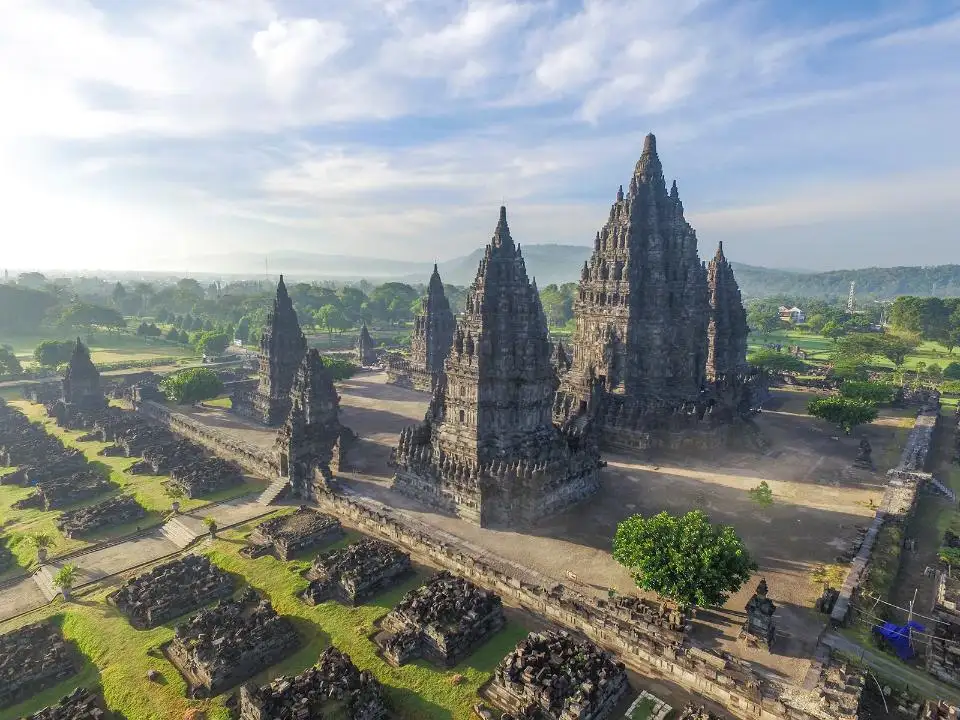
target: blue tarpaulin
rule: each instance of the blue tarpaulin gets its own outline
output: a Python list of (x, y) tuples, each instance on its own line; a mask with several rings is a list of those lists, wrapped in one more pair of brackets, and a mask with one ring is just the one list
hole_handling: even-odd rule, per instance
[(881, 636), (891, 644), (900, 659), (905, 661), (913, 658), (914, 652), (909, 643), (909, 635), (910, 631), (919, 632), (925, 632), (925, 626), (913, 621), (911, 621), (903, 625), (897, 625), (890, 622), (886, 622), (873, 628), (873, 631)]

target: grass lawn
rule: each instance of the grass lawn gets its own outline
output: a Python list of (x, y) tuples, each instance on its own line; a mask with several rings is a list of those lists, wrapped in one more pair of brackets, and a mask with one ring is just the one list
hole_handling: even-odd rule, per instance
[[(305, 644), (293, 655), (254, 679), (261, 684), (281, 674), (297, 673), (314, 663), (323, 649), (332, 643), (349, 655), (360, 669), (369, 669), (383, 683), (399, 719), (470, 719), (478, 688), (489, 679), (496, 665), (527, 631), (512, 621), (497, 635), (456, 668), (441, 671), (422, 661), (396, 669), (383, 661), (369, 637), (375, 621), (388, 612), (406, 592), (422, 582), (422, 577), (415, 578), (355, 609), (328, 602), (312, 608), (295, 596), (308, 585), (298, 574), (306, 561), (281, 562), (269, 556), (251, 560), (238, 556), (243, 539), (255, 523), (224, 532), (204, 549), (213, 561), (228, 571), (239, 574), (253, 587), (266, 593), (277, 612), (290, 618), (302, 636)], [(0, 633), (51, 614), (61, 620), (65, 636), (77, 645), (87, 660), (81, 674), (20, 705), (0, 712), (0, 720), (9, 720), (40, 709), (78, 685), (101, 686), (109, 708), (132, 718), (180, 718), (188, 708), (206, 709), (211, 720), (227, 720), (226, 695), (199, 702), (184, 698), (185, 684), (176, 669), (155, 650), (173, 637), (174, 621), (149, 631), (135, 631), (119, 613), (104, 602), (108, 590), (99, 590), (67, 604), (59, 602), (0, 628)], [(164, 677), (163, 683), (150, 683), (145, 679), (148, 669), (157, 669)], [(463, 676), (455, 685), (455, 675)]]
[(208, 406), (229, 409), (232, 407), (232, 401), (230, 396), (222, 396), (209, 400), (203, 401), (203, 404)]
[[(103, 469), (115, 487), (111, 492), (84, 502), (80, 506), (92, 504), (121, 493), (132, 494), (148, 512), (147, 516), (136, 522), (123, 526), (110, 526), (97, 533), (86, 536), (83, 540), (65, 538), (54, 526), (61, 511), (45, 511), (38, 509), (14, 510), (11, 504), (30, 495), (33, 490), (14, 486), (0, 486), (0, 526), (11, 550), (21, 568), (31, 570), (36, 567), (36, 551), (26, 536), (33, 533), (44, 532), (55, 538), (55, 545), (50, 551), (51, 556), (60, 555), (106, 539), (124, 536), (160, 523), (164, 512), (169, 512), (173, 499), (162, 484), (166, 476), (132, 474), (125, 471), (137, 459), (122, 457), (99, 457), (96, 452), (110, 444), (99, 442), (81, 442), (76, 439), (85, 433), (69, 431), (59, 427), (47, 416), (43, 407), (24, 400), (8, 401), (35, 422), (42, 423), (49, 434), (57, 436), (68, 446), (80, 449), (91, 463)], [(182, 510), (189, 510), (203, 504), (261, 491), (267, 486), (266, 481), (252, 479), (241, 485), (198, 499), (178, 498)], [(2, 575), (0, 579), (15, 574), (19, 570), (13, 569)]]
[[(112, 363), (170, 357), (183, 358), (197, 355), (195, 350), (190, 346), (124, 333), (103, 333), (97, 332), (90, 338), (82, 334), (83, 341), (89, 345), (93, 363)], [(33, 353), (38, 344), (45, 340), (75, 340), (76, 332), (60, 331), (52, 331), (39, 335), (0, 335), (0, 344), (10, 344), (21, 362), (33, 360)]]

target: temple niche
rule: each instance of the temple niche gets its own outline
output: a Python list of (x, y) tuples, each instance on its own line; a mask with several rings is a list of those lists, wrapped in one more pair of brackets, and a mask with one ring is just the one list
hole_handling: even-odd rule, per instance
[(452, 345), (456, 323), (455, 318), (445, 294), (443, 284), (435, 263), (421, 314), (415, 318), (409, 359), (398, 355), (387, 359), (388, 382), (431, 393), (443, 371), (443, 365)]
[(275, 445), (276, 464), (280, 475), (290, 479), (293, 495), (308, 501), (327, 489), (326, 482), (339, 470), (347, 444), (353, 439), (353, 432), (341, 425), (339, 418), (340, 397), (334, 385), (333, 377), (317, 350), (312, 348), (306, 353), (295, 376), (291, 393), (291, 406), (286, 422), (279, 431)]
[(511, 526), (526, 525), (593, 494), (598, 488), (601, 459), (586, 416), (560, 430), (553, 424), (552, 412), (558, 381), (541, 303), (535, 285), (529, 281), (522, 254), (510, 235), (505, 208), (501, 208), (497, 227), (468, 292), (465, 313), (458, 319), (453, 342), (423, 424), (403, 430), (396, 453), (394, 489), (482, 526), (501, 524)]
[(245, 388), (241, 385), (234, 393), (232, 399), (232, 411), (268, 426), (278, 426), (286, 420), (291, 406), (290, 393), (294, 377), (307, 349), (306, 340), (301, 330), (294, 307), (281, 274), (277, 288), (277, 294), (265, 328), (260, 340), (259, 363), (259, 380), (256, 389)]
[(737, 281), (721, 247), (707, 268), (699, 259), (696, 234), (685, 218), (676, 183), (667, 190), (653, 134), (649, 134), (626, 193), (621, 185), (605, 225), (596, 235), (593, 254), (583, 267), (574, 309), (576, 326), (569, 369), (561, 372), (561, 387), (556, 399), (555, 420), (561, 424), (589, 410), (606, 444), (634, 449), (681, 446), (688, 442), (718, 444), (725, 436), (716, 430), (752, 413), (758, 399), (753, 387), (758, 381), (745, 362), (747, 326)]

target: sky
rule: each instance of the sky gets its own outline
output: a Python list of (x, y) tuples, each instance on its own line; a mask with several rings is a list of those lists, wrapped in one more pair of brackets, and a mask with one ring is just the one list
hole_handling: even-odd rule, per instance
[(307, 252), (428, 261), (462, 256), (489, 241), (503, 202), (517, 242), (589, 245), (605, 220), (619, 184), (627, 184), (647, 132), (654, 132), (667, 181), (675, 180), (706, 259), (721, 240), (729, 259), (749, 264), (798, 269), (960, 263), (960, 0), (349, 0), (3, 0), (0, 52), (0, 264), (6, 268), (215, 271), (216, 255)]

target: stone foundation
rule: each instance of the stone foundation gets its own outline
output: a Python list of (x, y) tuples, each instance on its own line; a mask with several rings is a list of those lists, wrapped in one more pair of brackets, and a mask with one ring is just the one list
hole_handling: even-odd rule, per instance
[(332, 646), (326, 649), (315, 666), (294, 677), (283, 676), (260, 688), (249, 685), (242, 686), (240, 696), (240, 720), (272, 720), (281, 718), (339, 718), (346, 720), (386, 720), (388, 714), (382, 686), (369, 671), (359, 671), (348, 656)]
[(301, 506), (295, 513), (267, 520), (258, 524), (247, 540), (248, 546), (240, 551), (242, 555), (255, 558), (272, 552), (278, 559), (285, 561), (292, 559), (293, 555), (310, 548), (330, 544), (342, 538), (344, 533), (338, 519)]
[(428, 583), (408, 593), (382, 621), (377, 640), (387, 661), (398, 666), (420, 657), (442, 667), (451, 667), (467, 657), (480, 645), (501, 629), (505, 623), (501, 599), (497, 595), (481, 589), (465, 579), (456, 577), (442, 570)]
[(124, 614), (136, 629), (148, 629), (157, 626), (217, 601), (229, 598), (234, 593), (234, 582), (230, 576), (203, 556), (188, 555), (180, 559), (160, 565), (145, 573), (125, 582), (122, 587), (108, 596), (108, 601)]
[(14, 504), (17, 509), (35, 507), (50, 510), (61, 509), (104, 494), (116, 487), (98, 470), (87, 470), (62, 477), (48, 478), (37, 482), (34, 494)]
[(203, 610), (186, 622), (177, 626), (174, 639), (164, 648), (167, 656), (186, 679), (192, 697), (211, 697), (219, 694), (273, 665), (294, 652), (300, 646), (300, 639), (290, 621), (276, 614), (268, 600), (260, 600), (256, 592), (249, 588), (240, 600), (220, 602), (215, 608)]
[(103, 699), (98, 695), (92, 693), (85, 688), (76, 688), (72, 693), (60, 699), (58, 704), (46, 707), (30, 716), (27, 720), (106, 720), (110, 716), (104, 708)]
[(536, 707), (545, 720), (603, 720), (610, 715), (629, 689), (625, 666), (589, 642), (576, 639), (565, 631), (533, 632), (502, 660), (494, 672), (494, 679), (487, 687), (485, 693), (490, 700), (508, 712), (520, 715), (529, 714), (529, 708)]
[(108, 525), (116, 527), (132, 523), (146, 516), (146, 510), (131, 496), (117, 496), (92, 506), (63, 513), (57, 520), (56, 524), (58, 529), (68, 538), (73, 538), (83, 534), (94, 532)]
[(330, 599), (336, 599), (346, 604), (357, 605), (395, 585), (413, 570), (409, 555), (400, 551), (388, 543), (372, 539), (365, 539), (338, 550), (319, 555), (305, 576), (312, 582), (302, 596), (312, 606)]
[(57, 684), (77, 672), (74, 655), (56, 627), (48, 622), (40, 622), (25, 626), (0, 637), (0, 708), (11, 706)]

